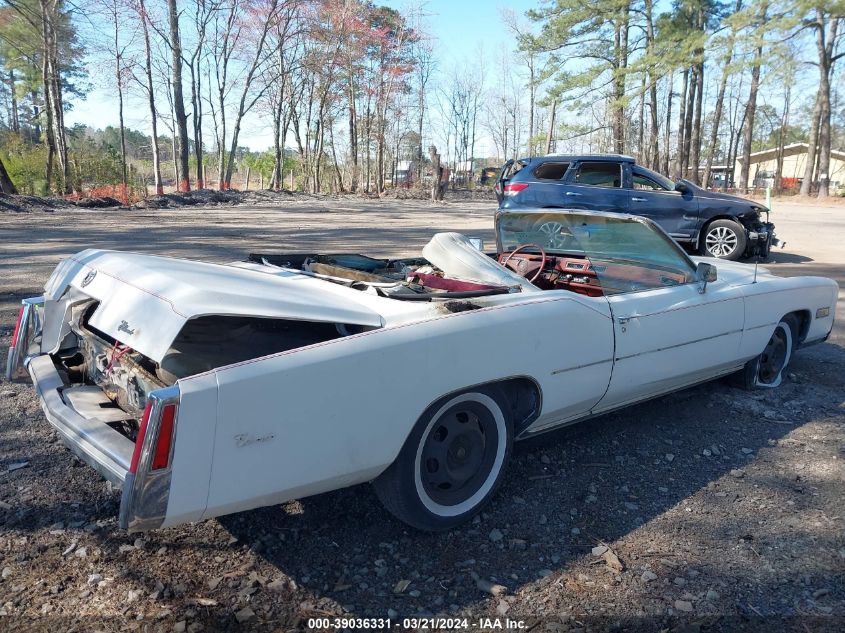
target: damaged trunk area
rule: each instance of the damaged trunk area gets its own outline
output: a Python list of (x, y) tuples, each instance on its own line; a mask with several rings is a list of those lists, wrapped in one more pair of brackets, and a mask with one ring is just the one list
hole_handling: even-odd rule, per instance
[(363, 326), (283, 319), (212, 315), (188, 320), (159, 364), (91, 325), (89, 321), (99, 304), (94, 302), (74, 309), (70, 330), (75, 337), (75, 346), (66, 347), (53, 357), (64, 376), (66, 386), (62, 392), (64, 400), (84, 416), (102, 420), (134, 441), (149, 392), (174, 384), (179, 379), (235, 363), (295, 349), (361, 332)]

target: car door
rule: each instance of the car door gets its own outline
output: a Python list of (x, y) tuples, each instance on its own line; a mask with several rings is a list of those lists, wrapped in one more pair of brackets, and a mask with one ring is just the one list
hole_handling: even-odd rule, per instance
[(590, 270), (595, 272), (611, 311), (614, 337), (613, 370), (607, 392), (592, 411), (596, 414), (715, 377), (733, 370), (742, 364), (741, 342), (745, 318), (744, 299), (739, 286), (717, 279), (706, 284), (700, 280), (696, 265), (670, 237), (651, 221), (631, 216), (625, 219), (600, 217), (582, 218), (570, 224), (570, 232), (590, 259)]
[(653, 172), (636, 166), (632, 170), (631, 186), (629, 190), (629, 212), (653, 220), (673, 238), (679, 241), (691, 241), (697, 236), (699, 218), (699, 202), (691, 188), (683, 192), (674, 190), (674, 183)]
[(626, 164), (615, 161), (579, 161), (567, 172), (561, 192), (561, 206), (568, 208), (585, 209), (598, 211), (627, 212), (629, 204), (629, 191), (623, 188)]
[(616, 339), (613, 374), (607, 393), (595, 411), (614, 408), (702, 381), (734, 369), (739, 355), (744, 319), (743, 300), (736, 288), (718, 280), (709, 284), (705, 293), (699, 294), (697, 283), (614, 296), (609, 299), (614, 318), (614, 331)]

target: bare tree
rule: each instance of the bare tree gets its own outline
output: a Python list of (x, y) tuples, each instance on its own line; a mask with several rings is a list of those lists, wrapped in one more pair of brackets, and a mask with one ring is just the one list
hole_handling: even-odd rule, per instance
[(268, 32), (278, 19), (277, 13), (280, 0), (267, 0), (266, 4), (262, 5), (260, 17), (258, 19), (258, 36), (254, 43), (254, 54), (244, 79), (240, 98), (234, 121), (231, 144), (225, 172), (225, 182), (230, 183), (234, 170), (234, 164), (239, 134), (244, 116), (256, 103), (267, 89), (267, 85), (258, 90), (256, 94), (250, 95), (253, 81), (262, 66), (270, 56), (265, 51)]
[(152, 60), (149, 31), (149, 23), (150, 19), (146, 9), (145, 0), (138, 0), (136, 10), (141, 23), (144, 45), (144, 62), (145, 88), (149, 110), (151, 127), (151, 147), (152, 151), (154, 184), (156, 196), (163, 194), (157, 124), (158, 113), (156, 108), (152, 64)]
[(831, 143), (831, 101), (830, 78), (834, 64), (840, 58), (845, 55), (845, 51), (837, 53), (837, 44), (842, 35), (839, 30), (845, 16), (836, 15), (832, 6), (828, 8), (821, 4), (815, 6), (806, 24), (814, 33), (818, 59), (816, 63), (819, 69), (819, 86), (811, 124), (807, 161), (800, 191), (801, 195), (808, 195), (813, 181), (813, 171), (818, 151), (818, 198), (829, 196), (829, 174)]
[[(736, 39), (737, 28), (731, 23), (729, 34), (725, 42), (725, 51), (721, 62), (722, 72), (718, 92), (716, 99), (710, 137), (706, 155), (706, 162), (702, 180), (703, 187), (709, 186), (714, 158), (722, 116), (725, 95), (728, 79), (731, 73), (731, 67)], [(742, 7), (742, 0), (736, 0), (734, 13), (739, 13)]]
[(182, 50), (179, 26), (179, 14), (177, 6), (177, 0), (167, 0), (169, 27), (169, 43), (172, 54), (172, 82), (173, 106), (175, 122), (178, 157), (177, 161), (178, 181), (178, 187), (180, 191), (190, 191), (189, 164), (188, 158), (189, 150), (188, 146), (189, 142), (187, 124), (187, 116), (184, 104), (182, 82)]
[(747, 192), (750, 173), (750, 165), (754, 123), (757, 106), (757, 98), (760, 81), (760, 76), (763, 54), (763, 43), (762, 34), (758, 29), (765, 24), (768, 7), (768, 0), (763, 0), (757, 12), (758, 18), (755, 24), (755, 38), (754, 53), (751, 70), (751, 82), (744, 115), (744, 126), (742, 136), (743, 153), (741, 162), (739, 187), (741, 191)]

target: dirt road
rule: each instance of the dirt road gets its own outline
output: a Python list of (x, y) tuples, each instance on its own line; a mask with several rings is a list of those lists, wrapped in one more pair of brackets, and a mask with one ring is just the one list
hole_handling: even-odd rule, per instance
[[(66, 451), (43, 416), (29, 384), (0, 384), (0, 629), (199, 631), (230, 630), (307, 630), (310, 617), (390, 617), (442, 615), (466, 617), (469, 628), (483, 617), (523, 620), (541, 630), (658, 630), (690, 625), (692, 630), (843, 630), (845, 619), (845, 300), (840, 292), (839, 321), (830, 342), (798, 352), (787, 382), (776, 391), (748, 394), (719, 381), (691, 389), (519, 446), (503, 487), (491, 507), (471, 524), (447, 534), (424, 536), (389, 518), (367, 485), (274, 507), (132, 538), (116, 529), (118, 494)], [(36, 293), (60, 258), (87, 247), (114, 248), (217, 261), (239, 260), (251, 251), (351, 251), (383, 255), (416, 254), (433, 232), (450, 229), (491, 239), (493, 204), (472, 202), (433, 206), (422, 201), (294, 200), (279, 206), (130, 211), (110, 210), (0, 213), (0, 348), (8, 344), (18, 299)], [(768, 266), (782, 274), (824, 274), (845, 283), (845, 208), (777, 203), (772, 218), (788, 247), (774, 253)], [(620, 565), (600, 551), (604, 546), (618, 555)]]

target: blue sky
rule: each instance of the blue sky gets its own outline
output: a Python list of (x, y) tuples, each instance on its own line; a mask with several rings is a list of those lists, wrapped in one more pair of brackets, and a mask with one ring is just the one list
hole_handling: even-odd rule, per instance
[[(502, 50), (513, 50), (514, 43), (502, 20), (500, 10), (506, 7), (520, 14), (539, 5), (538, 0), (429, 0), (423, 3), (423, 10), (428, 16), (425, 21), (431, 34), (437, 42), (435, 49), (439, 67), (445, 71), (458, 62), (472, 64), (480, 45), (491, 60), (495, 60)], [(75, 100), (73, 109), (66, 117), (66, 124), (82, 123), (99, 129), (118, 122), (117, 94), (115, 90), (97, 85), (101, 62), (92, 57), (89, 61), (89, 72), (93, 86), (85, 101)], [(240, 143), (254, 150), (261, 150), (271, 146), (272, 138), (269, 122), (255, 114), (250, 114), (244, 122)], [(126, 126), (149, 134), (149, 121), (143, 99), (137, 96), (127, 98), (124, 116)], [(384, 4), (400, 9), (409, 6), (405, 0), (381, 0)]]

